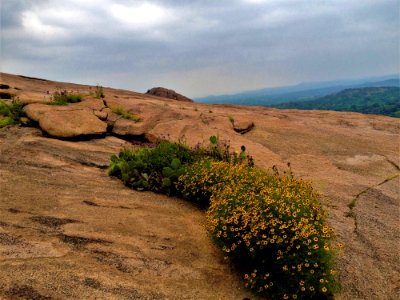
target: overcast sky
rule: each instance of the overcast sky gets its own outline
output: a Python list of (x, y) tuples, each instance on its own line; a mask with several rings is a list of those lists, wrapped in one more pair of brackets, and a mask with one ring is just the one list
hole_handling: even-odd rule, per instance
[(190, 97), (226, 93), (312, 81), (343, 79), (399, 73), (400, 0), (168, 0), (164, 1), (106, 0), (1, 0), (1, 71), (45, 78), (55, 80), (125, 88), (142, 92), (154, 86), (162, 86), (173, 89)]

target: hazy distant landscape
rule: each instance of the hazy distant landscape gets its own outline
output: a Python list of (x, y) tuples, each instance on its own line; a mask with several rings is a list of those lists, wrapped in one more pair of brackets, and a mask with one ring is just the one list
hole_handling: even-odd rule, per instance
[(254, 106), (264, 106), (291, 109), (312, 109), (346, 111), (358, 112), (372, 114), (379, 114), (396, 117), (400, 116), (400, 80), (398, 75), (390, 75), (380, 77), (352, 80), (322, 82), (304, 83), (293, 86), (256, 90), (230, 95), (210, 96), (196, 99), (197, 101), (212, 104), (236, 104)]
[(292, 102), (275, 105), (274, 107), (286, 109), (322, 110), (331, 110), (340, 111), (359, 112), (367, 114), (378, 114), (396, 117), (400, 117), (400, 87), (368, 87), (364, 88), (347, 89), (337, 93), (312, 100)]

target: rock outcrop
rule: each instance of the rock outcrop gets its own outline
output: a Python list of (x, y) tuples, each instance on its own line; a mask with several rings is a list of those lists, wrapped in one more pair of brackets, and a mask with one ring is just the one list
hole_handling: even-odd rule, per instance
[(161, 97), (171, 99), (179, 101), (189, 102), (193, 102), (193, 100), (182, 95), (174, 91), (175, 90), (168, 89), (161, 87), (156, 87), (147, 91), (146, 94)]
[[(0, 244), (0, 277), (0, 299), (3, 291), (14, 290), (18, 284), (27, 285), (54, 298), (136, 298), (163, 298), (153, 293), (156, 289), (167, 298), (235, 299), (252, 298), (234, 278), (223, 258), (213, 247), (201, 225), (205, 217), (183, 202), (150, 193), (139, 193), (125, 188), (120, 182), (105, 175), (110, 155), (118, 152), (124, 141), (107, 135), (102, 139), (74, 142), (43, 137), (39, 129), (13, 126), (0, 129), (0, 235), (6, 242), (20, 237), (21, 244)], [(229, 105), (208, 105), (186, 101), (181, 102), (128, 91), (104, 88), (105, 101), (89, 98), (93, 87), (29, 79), (2, 73), (1, 82), (15, 88), (14, 93), (25, 103), (46, 101), (47, 91), (57, 88), (77, 91), (89, 99), (66, 107), (35, 104), (24, 106), (28, 117), (44, 126), (74, 126), (83, 120), (93, 120), (104, 132), (107, 122), (110, 132), (122, 136), (140, 135), (150, 141), (166, 138), (173, 141), (181, 140), (192, 147), (201, 141), (208, 145), (210, 135), (218, 135), (221, 141), (229, 141), (231, 151), (240, 150), (241, 144), (254, 157), (257, 168), (268, 169), (276, 165), (282, 175), (289, 161), (293, 175), (312, 182), (329, 214), (328, 221), (337, 233), (336, 241), (345, 244), (344, 252), (337, 256), (336, 266), (343, 289), (337, 299), (398, 299), (400, 270), (398, 262), (398, 248), (400, 237), (398, 229), (400, 161), (398, 143), (400, 132), (398, 119), (382, 116), (326, 111), (279, 110), (270, 108)], [(65, 232), (56, 239), (54, 232), (32, 225), (31, 214), (81, 220), (81, 223), (63, 225)], [(117, 108), (140, 117), (140, 122), (130, 121), (115, 113)], [(78, 244), (71, 247), (72, 235)], [(111, 294), (121, 290), (125, 296)]]
[(241, 134), (244, 134), (250, 131), (255, 127), (254, 122), (246, 120), (242, 120), (244, 121), (234, 121), (233, 123), (233, 127), (234, 131), (235, 131)]
[(115, 121), (112, 131), (112, 132), (120, 136), (122, 135), (127, 136), (141, 136), (145, 134), (146, 132), (146, 128), (143, 123), (144, 122), (135, 122), (124, 118), (120, 118)]
[(79, 109), (77, 110), (56, 110), (45, 112), (39, 120), (39, 126), (48, 134), (55, 137), (68, 138), (91, 135), (100, 135), (106, 133), (107, 129), (107, 124), (103, 122), (93, 114), (94, 113), (84, 109)]
[(37, 103), (29, 104), (24, 107), (24, 110), (27, 116), (32, 120), (38, 123), (41, 129), (51, 136), (62, 138), (70, 138), (82, 136), (96, 135), (100, 135), (107, 132), (107, 123), (100, 120), (96, 114), (102, 114), (106, 117), (106, 113), (100, 111), (105, 107), (103, 101), (96, 99), (89, 99), (79, 103), (71, 104), (67, 106), (63, 106), (49, 105)]

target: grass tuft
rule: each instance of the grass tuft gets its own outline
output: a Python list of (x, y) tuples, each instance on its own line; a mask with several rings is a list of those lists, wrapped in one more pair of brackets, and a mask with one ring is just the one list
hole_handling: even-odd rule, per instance
[(117, 107), (112, 109), (112, 112), (123, 117), (123, 118), (136, 122), (140, 122), (141, 120), (142, 119), (138, 116), (130, 113), (121, 107)]
[(82, 95), (72, 93), (65, 90), (63, 91), (57, 91), (53, 93), (52, 98), (50, 104), (53, 105), (67, 105), (71, 103), (77, 103), (81, 101), (82, 101), (83, 97)]

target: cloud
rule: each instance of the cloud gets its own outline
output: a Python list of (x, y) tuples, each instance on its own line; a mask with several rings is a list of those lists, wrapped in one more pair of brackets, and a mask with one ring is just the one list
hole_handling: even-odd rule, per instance
[(298, 0), (219, 0), (195, 0), (191, 1), (175, 0), (84, 0), (44, 0), (26, 1), (2, 0), (1, 17), (2, 71), (46, 77), (51, 79), (95, 83), (144, 91), (153, 86), (165, 85), (190, 96), (232, 92), (248, 89), (314, 80), (326, 80), (397, 72), (399, 68), (399, 4), (397, 0), (342, 0), (320, 1)]
[(153, 4), (145, 2), (133, 6), (129, 6), (121, 4), (113, 4), (110, 10), (112, 15), (119, 21), (124, 25), (128, 24), (136, 28), (143, 28), (155, 26), (160, 25), (172, 20), (172, 14), (166, 9), (158, 5)]
[(66, 33), (64, 29), (60, 27), (53, 25), (48, 25), (43, 22), (38, 15), (31, 11), (27, 11), (22, 13), (21, 17), (22, 19), (22, 27), (24, 31), (37, 37), (43, 39), (50, 38), (58, 36), (58, 37), (63, 35)]

